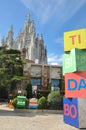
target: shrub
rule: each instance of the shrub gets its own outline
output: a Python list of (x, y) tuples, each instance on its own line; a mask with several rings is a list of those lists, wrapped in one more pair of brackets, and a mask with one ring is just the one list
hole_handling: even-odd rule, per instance
[(47, 98), (48, 104), (48, 108), (51, 109), (60, 109), (58, 110), (63, 109), (63, 96), (61, 96), (59, 91), (52, 91), (48, 96), (48, 100)]
[(46, 108), (46, 105), (47, 101), (45, 97), (43, 95), (38, 101), (38, 108), (42, 109)]
[(51, 85), (49, 84), (48, 83), (47, 90), (50, 90), (51, 92)]
[(16, 107), (17, 101), (17, 97), (15, 97), (12, 101), (12, 105), (13, 105), (15, 109)]

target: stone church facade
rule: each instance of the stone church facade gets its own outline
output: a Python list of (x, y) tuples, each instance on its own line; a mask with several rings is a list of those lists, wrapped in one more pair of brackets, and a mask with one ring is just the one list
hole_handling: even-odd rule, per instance
[(11, 26), (11, 27), (6, 38), (3, 37), (1, 41), (1, 46), (7, 46), (8, 49), (13, 49), (20, 50), (22, 55), (25, 59), (33, 61), (34, 63), (43, 64), (47, 64), (47, 50), (45, 46), (44, 47), (44, 43), (43, 36), (41, 35), (38, 37), (36, 34), (34, 25), (34, 21), (31, 21), (30, 19), (30, 15), (28, 15), (26, 20), (24, 24), (24, 29), (18, 33), (18, 35), (14, 41), (13, 36), (14, 34), (13, 30), (13, 26)]

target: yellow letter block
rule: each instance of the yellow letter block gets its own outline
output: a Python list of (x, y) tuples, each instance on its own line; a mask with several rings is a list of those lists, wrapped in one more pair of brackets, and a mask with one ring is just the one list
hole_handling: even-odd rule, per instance
[(86, 49), (86, 29), (79, 29), (81, 30), (77, 30), (66, 32), (64, 34), (64, 50), (65, 52), (69, 51), (74, 48), (82, 49)]

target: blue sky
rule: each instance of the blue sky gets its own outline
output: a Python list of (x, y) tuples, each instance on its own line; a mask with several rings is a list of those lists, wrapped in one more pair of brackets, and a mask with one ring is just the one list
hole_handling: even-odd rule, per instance
[(43, 34), (44, 42), (47, 47), (48, 53), (48, 62), (49, 64), (58, 65), (62, 65), (62, 56), (64, 53), (64, 32), (77, 29), (86, 28), (86, 0), (0, 0), (0, 41), (3, 36), (7, 36), (8, 31), (11, 25), (13, 25), (14, 29), (14, 40), (21, 28), (22, 29), (23, 29), (25, 20), (29, 12), (31, 15), (31, 20), (34, 20), (36, 31), (37, 34)]

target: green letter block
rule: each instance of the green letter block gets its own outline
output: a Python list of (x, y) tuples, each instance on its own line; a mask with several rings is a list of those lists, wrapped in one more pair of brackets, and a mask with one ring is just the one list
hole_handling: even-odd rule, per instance
[(82, 50), (74, 48), (74, 49), (71, 50), (71, 52), (64, 54), (63, 59), (63, 75), (66, 73), (74, 72), (79, 71), (86, 71), (86, 50)]

